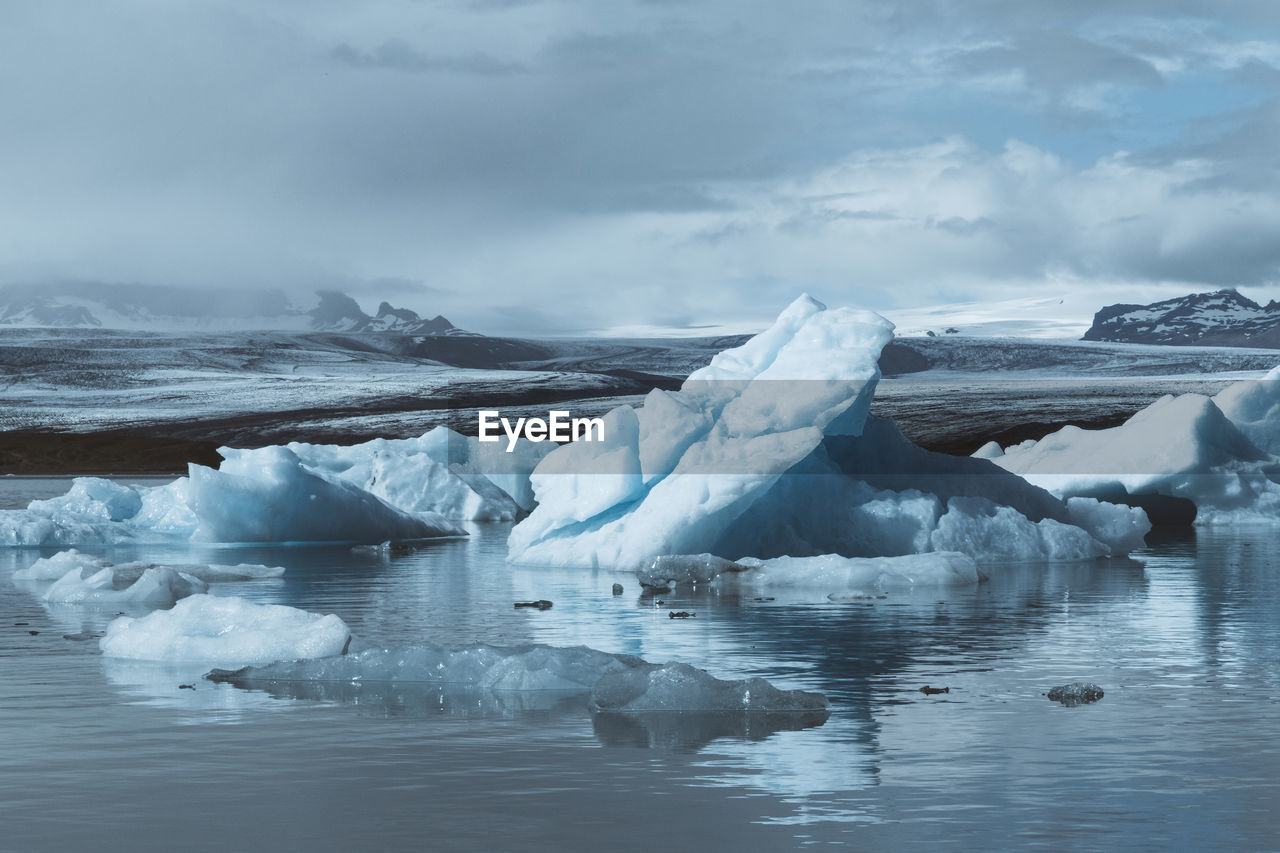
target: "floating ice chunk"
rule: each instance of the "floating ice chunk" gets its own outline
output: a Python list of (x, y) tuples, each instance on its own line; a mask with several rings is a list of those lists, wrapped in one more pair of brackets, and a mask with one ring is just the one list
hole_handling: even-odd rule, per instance
[(1027, 560), (1048, 561), (1082, 560), (1110, 555), (1110, 549), (1081, 528), (1049, 519), (1033, 522), (1010, 507), (1001, 506), (982, 498), (956, 498), (948, 502), (948, 508), (930, 537), (934, 549), (960, 551), (984, 562), (1007, 562)]
[(256, 604), (239, 597), (220, 597), (203, 594), (183, 598), (169, 610), (159, 610), (141, 618), (121, 617), (111, 622), (99, 648), (109, 657), (172, 662), (200, 662), (233, 667), (277, 661), (327, 657), (342, 654), (350, 641), (350, 631), (340, 618), (332, 614), (323, 616), (287, 606)]
[(50, 516), (63, 514), (85, 522), (122, 521), (133, 517), (142, 509), (142, 497), (136, 489), (99, 478), (81, 477), (75, 479), (71, 488), (65, 495), (45, 500), (32, 501), (28, 506), (29, 511)]
[(563, 648), (541, 645), (501, 647), (484, 644), (453, 649), (427, 644), (390, 649), (376, 649), (336, 658), (282, 662), (232, 671), (214, 670), (205, 677), (247, 688), (268, 689), (282, 683), (393, 684), (403, 688), (414, 684), (494, 691), (544, 691), (589, 692), (595, 710), (623, 712), (656, 711), (777, 712), (826, 710), (827, 700), (819, 693), (781, 690), (760, 678), (724, 682), (697, 668), (682, 663), (651, 664), (631, 655), (616, 655), (584, 647)]
[(118, 573), (115, 567), (108, 566), (86, 575), (82, 568), (73, 568), (48, 588), (43, 597), (47, 602), (101, 606), (132, 605), (151, 608), (168, 608), (182, 598), (207, 591), (207, 584), (197, 578), (168, 567), (148, 568), (135, 575), (131, 573)]
[(637, 571), (637, 578), (645, 587), (664, 588), (673, 583), (705, 583), (724, 573), (744, 571), (748, 567), (707, 553), (693, 555), (664, 555), (649, 562), (646, 567)]
[(70, 549), (36, 561), (26, 568), (17, 570), (12, 575), (13, 579), (24, 580), (51, 581), (61, 579), (74, 569), (81, 570), (89, 569), (93, 572), (111, 564), (106, 561), (81, 553), (75, 549)]
[(283, 567), (254, 564), (222, 565), (218, 564), (193, 564), (165, 565), (139, 561), (115, 565), (108, 561), (84, 554), (75, 549), (70, 549), (46, 558), (39, 559), (26, 568), (15, 571), (12, 578), (19, 580), (50, 581), (63, 579), (73, 570), (78, 570), (85, 579), (105, 568), (111, 568), (114, 588), (119, 589), (136, 581), (149, 569), (161, 569), (172, 570), (207, 583), (241, 581), (282, 577), (287, 570)]
[(1146, 513), (1142, 509), (1083, 497), (1073, 497), (1066, 501), (1071, 523), (1087, 532), (1095, 539), (1107, 546), (1111, 554), (1122, 555), (1145, 546), (1145, 537), (1152, 527)]
[(719, 680), (705, 671), (683, 663), (672, 662), (663, 665), (645, 664), (605, 673), (592, 688), (591, 700), (594, 710), (616, 712), (813, 712), (828, 709), (827, 699), (821, 693), (779, 689), (760, 677), (737, 680)]
[(284, 567), (242, 563), (233, 565), (215, 564), (210, 564), (206, 566), (194, 566), (194, 571), (187, 568), (182, 569), (207, 582), (221, 582), (244, 581), (258, 579), (270, 579), (282, 577), (287, 571)]
[(820, 590), (825, 594), (841, 594), (855, 591), (872, 593), (918, 586), (975, 585), (981, 580), (976, 564), (968, 555), (956, 552), (941, 551), (929, 553), (881, 558), (848, 558), (837, 555), (826, 555), (810, 557), (784, 557), (765, 560), (746, 558), (739, 562), (752, 570), (737, 575), (721, 577), (719, 584), (756, 589), (809, 588)]
[(271, 447), (227, 459), (219, 470), (191, 464), (187, 500), (200, 522), (191, 537), (193, 541), (222, 542), (321, 542), (338, 541), (374, 543), (389, 539), (412, 539), (462, 535), (466, 533), (436, 513), (408, 514), (348, 482), (331, 480), (306, 468), (293, 452), (283, 447)]
[(541, 645), (503, 647), (484, 644), (451, 648), (425, 643), (389, 649), (372, 649), (341, 657), (299, 662), (281, 662), (234, 674), (224, 674), (214, 679), (255, 686), (272, 681), (288, 681), (445, 684), (490, 690), (537, 690), (586, 691), (606, 672), (644, 663), (637, 658), (610, 654), (583, 646), (564, 648)]

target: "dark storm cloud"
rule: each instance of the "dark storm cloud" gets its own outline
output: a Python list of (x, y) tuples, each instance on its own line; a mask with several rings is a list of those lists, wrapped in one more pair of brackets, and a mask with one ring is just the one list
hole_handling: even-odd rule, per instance
[(1009, 0), (882, 2), (497, 2), (168, 2), (113, 0), (91, 4), (15, 0), (0, 11), (0, 282), (68, 278), (188, 286), (278, 286), (295, 293), (345, 286), (372, 300), (381, 286), (412, 306), (484, 330), (553, 330), (662, 321), (764, 319), (801, 289), (878, 308), (1008, 291), (1160, 283), (1172, 288), (1275, 283), (1275, 188), (1280, 9), (1264, 2), (1216, 6), (1149, 0), (1047, 4)]

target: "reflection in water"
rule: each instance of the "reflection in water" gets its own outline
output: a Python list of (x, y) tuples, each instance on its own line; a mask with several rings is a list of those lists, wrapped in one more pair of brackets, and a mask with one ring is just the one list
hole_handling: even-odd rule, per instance
[(606, 745), (695, 752), (720, 738), (757, 743), (781, 732), (799, 731), (824, 725), (829, 715), (825, 711), (775, 713), (763, 712), (729, 713), (707, 712), (648, 712), (623, 714), (611, 712), (596, 712), (592, 714), (593, 729), (597, 738)]

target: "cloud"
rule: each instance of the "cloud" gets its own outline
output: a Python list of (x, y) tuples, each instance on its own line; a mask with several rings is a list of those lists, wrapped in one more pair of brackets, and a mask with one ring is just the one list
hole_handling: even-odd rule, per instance
[(382, 285), (418, 311), (441, 311), (464, 327), (515, 333), (523, 322), (549, 332), (606, 326), (763, 320), (802, 288), (879, 308), (1064, 289), (1271, 287), (1277, 283), (1275, 192), (1280, 156), (1270, 143), (1280, 122), (1280, 8), (1260, 1), (1213, 8), (1180, 0), (1031, 4), (1015, 0), (927, 0), (907, 6), (857, 0), (815, 0), (803, 9), (752, 0), (601, 4), (579, 0), (454, 3), (227, 2), (180, 9), (144, 0), (106, 0), (89, 6), (15, 0), (0, 10), (0, 111), (7, 123), (0, 142), (0, 283), (66, 278), (188, 286), (278, 286), (294, 294), (347, 284), (373, 300)]

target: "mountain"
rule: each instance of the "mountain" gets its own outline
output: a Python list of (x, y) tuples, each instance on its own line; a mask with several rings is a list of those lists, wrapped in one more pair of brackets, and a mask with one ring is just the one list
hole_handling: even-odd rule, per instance
[(1082, 340), (1156, 344), (1280, 348), (1280, 302), (1272, 301), (1263, 306), (1244, 296), (1233, 288), (1213, 292), (1194, 294), (1144, 305), (1120, 304), (1106, 306), (1096, 313), (1091, 327)]
[(11, 285), (0, 288), (0, 325), (32, 327), (178, 330), (182, 329), (223, 330), (265, 329), (301, 329), (304, 325), (304, 314), (291, 304), (283, 291), (276, 289), (236, 290), (221, 288), (179, 288), (139, 284), (70, 281), (27, 285)]
[(439, 315), (432, 319), (424, 319), (411, 309), (395, 308), (385, 301), (380, 303), (377, 314), (372, 316), (365, 313), (354, 299), (338, 291), (319, 291), (320, 304), (308, 313), (312, 328), (319, 331), (362, 332), (392, 332), (409, 335), (469, 335), (473, 334), (459, 329), (444, 317)]
[(351, 297), (337, 291), (318, 291), (319, 304), (309, 312), (294, 305), (281, 289), (238, 290), (223, 288), (187, 288), (96, 282), (60, 282), (37, 285), (12, 285), (0, 288), (0, 326), (55, 328), (97, 328), (140, 331), (239, 331), (268, 330), (285, 331), (390, 332), (414, 336), (467, 335), (442, 316), (426, 320), (413, 311), (382, 302), (375, 316), (367, 315)]

